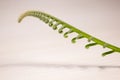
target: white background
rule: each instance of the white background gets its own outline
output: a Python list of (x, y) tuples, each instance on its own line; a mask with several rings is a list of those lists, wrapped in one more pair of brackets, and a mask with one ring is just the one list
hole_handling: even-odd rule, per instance
[[(85, 49), (84, 46), (88, 43), (86, 39), (82, 39), (78, 41), (77, 41), (76, 45), (71, 43), (71, 38), (73, 37), (72, 33), (67, 39), (63, 38), (63, 34), (59, 34), (58, 32), (53, 30), (41, 21), (39, 19), (31, 17), (27, 17), (20, 23), (17, 22), (19, 16), (23, 13), (28, 10), (34, 10), (43, 11), (56, 17), (72, 25), (73, 25), (83, 31), (88, 33), (109, 43), (113, 44), (117, 46), (120, 46), (120, 11), (120, 1), (118, 0), (58, 0), (22, 0), (1, 0), (0, 3), (0, 59), (0, 80), (69, 80), (106, 80), (114, 80), (112, 79), (119, 80), (120, 78), (120, 69), (108, 69), (102, 70), (95, 68), (82, 69), (76, 68), (66, 69), (68, 68), (59, 68), (51, 67), (53, 68), (45, 67), (25, 66), (25, 64), (38, 64), (38, 65), (42, 63), (45, 64), (62, 64), (97, 65), (116, 65), (120, 66), (120, 55), (119, 53), (115, 53), (104, 57), (101, 56), (101, 53), (108, 50), (109, 49), (104, 49), (100, 46), (91, 47), (89, 50)], [(10, 66), (10, 64), (22, 64), (17, 66), (14, 65)], [(5, 64), (9, 64), (8, 67), (4, 66)]]

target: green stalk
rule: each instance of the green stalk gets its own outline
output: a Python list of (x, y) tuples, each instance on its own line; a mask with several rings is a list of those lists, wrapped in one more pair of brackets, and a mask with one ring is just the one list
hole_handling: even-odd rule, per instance
[(86, 45), (87, 47), (88, 48), (92, 46), (95, 46), (97, 43), (97, 45), (101, 45), (102, 46), (110, 49), (112, 51), (105, 52), (102, 54), (103, 56), (108, 55), (108, 52), (110, 54), (116, 52), (120, 53), (120, 48), (118, 47), (103, 41), (99, 39), (94, 37), (89, 34), (82, 31), (67, 23), (49, 14), (43, 12), (37, 11), (28, 11), (26, 12), (19, 17), (18, 22), (20, 23), (24, 17), (29, 16), (37, 17), (38, 18), (47, 24), (51, 27), (53, 27), (54, 30), (56, 30), (58, 25), (60, 25), (61, 23), (62, 27), (63, 28), (59, 29), (59, 33), (62, 33), (62, 30), (65, 28), (67, 28), (71, 31), (66, 32), (64, 35), (64, 37), (68, 37), (67, 34), (69, 34), (73, 32), (76, 32), (77, 34), (83, 36), (79, 38), (77, 37), (73, 38), (73, 41), (71, 42), (77, 42), (75, 40), (77, 39), (86, 38), (89, 40), (87, 41), (92, 41), (95, 43), (90, 43)]

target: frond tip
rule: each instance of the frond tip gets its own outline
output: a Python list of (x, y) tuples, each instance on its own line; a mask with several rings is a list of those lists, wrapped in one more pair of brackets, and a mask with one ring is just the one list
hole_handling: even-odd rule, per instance
[(114, 52), (116, 52), (112, 50), (107, 52), (102, 53), (102, 56), (107, 56), (105, 55), (112, 54)]
[(74, 31), (70, 30), (68, 32), (64, 33), (64, 37), (67, 38), (69, 36), (67, 35), (73, 32)]
[(97, 43), (90, 43), (86, 45), (86, 46), (84, 47), (88, 49), (89, 47), (97, 45)]
[(81, 35), (77, 35), (79, 36), (73, 38), (71, 41), (72, 43), (76, 43), (76, 40), (84, 38), (85, 37)]
[(23, 19), (24, 17), (28, 16), (32, 16), (37, 18), (47, 24), (51, 27), (54, 29), (52, 30), (57, 30), (57, 29), (59, 25), (62, 25), (62, 27), (58, 29), (59, 34), (60, 33), (63, 33), (63, 29), (66, 28), (67, 28), (70, 30), (64, 33), (64, 37), (67, 38), (68, 36), (68, 34), (73, 33), (73, 32), (78, 34), (78, 36), (73, 38), (72, 38), (71, 42), (73, 43), (77, 42), (75, 41), (82, 38), (87, 38), (89, 43), (91, 41), (94, 43), (90, 43), (85, 46), (86, 49), (87, 47), (87, 49), (92, 46), (99, 45), (103, 46), (105, 48), (111, 49), (111, 51), (106, 52), (101, 55), (104, 56), (105, 56), (112, 53), (116, 52), (120, 53), (120, 48), (111, 44), (105, 42), (99, 39), (94, 37), (89, 34), (82, 31), (67, 23), (49, 14), (43, 12), (37, 11), (28, 11), (24, 13), (19, 17), (18, 22), (20, 23)]

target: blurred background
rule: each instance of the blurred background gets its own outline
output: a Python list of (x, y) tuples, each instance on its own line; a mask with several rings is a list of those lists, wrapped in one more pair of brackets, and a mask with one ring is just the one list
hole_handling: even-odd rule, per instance
[[(104, 49), (100, 46), (96, 46), (92, 47), (88, 50), (83, 47), (87, 44), (87, 39), (78, 40), (76, 44), (72, 44), (71, 41), (74, 35), (70, 34), (68, 39), (63, 38), (63, 34), (59, 34), (57, 30), (55, 31), (47, 25), (38, 19), (33, 17), (27, 17), (20, 23), (18, 23), (18, 19), (20, 15), (29, 10), (33, 10), (42, 11), (52, 15), (76, 27), (77, 28), (98, 38), (114, 45), (120, 47), (120, 10), (120, 0), (58, 0), (54, 0), (50, 1), (46, 0), (19, 0), (21, 1), (13, 0), (0, 0), (0, 11), (1, 15), (0, 24), (0, 80), (37, 80), (68, 80), (66, 79), (73, 80), (94, 80), (92, 79), (99, 80), (114, 80), (112, 79), (119, 80), (120, 78), (120, 69), (115, 68), (101, 69), (96, 67), (92, 68), (88, 68), (82, 69), (84, 68), (76, 67), (72, 68), (66, 67), (64, 65), (70, 65), (68, 64), (77, 65), (87, 65), (110, 66), (120, 66), (120, 53), (114, 53), (105, 57), (101, 57), (101, 53), (109, 49)], [(54, 67), (57, 65), (62, 65), (64, 66), (58, 67)], [(51, 68), (48, 66), (54, 64)]]

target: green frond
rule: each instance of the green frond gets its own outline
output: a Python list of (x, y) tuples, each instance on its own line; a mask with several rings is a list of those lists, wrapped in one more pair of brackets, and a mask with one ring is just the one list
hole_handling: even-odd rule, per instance
[(78, 34), (80, 36), (75, 37), (71, 40), (73, 44), (74, 43), (75, 43), (77, 39), (86, 38), (87, 38), (89, 43), (91, 41), (94, 42), (94, 43), (87, 44), (85, 47), (88, 48), (92, 46), (99, 45), (103, 46), (104, 48), (108, 48), (112, 50), (107, 52), (106, 52), (102, 54), (103, 56), (116, 52), (120, 53), (120, 48), (111, 44), (105, 42), (99, 39), (94, 37), (89, 34), (84, 32), (79, 29), (78, 29), (71, 25), (53, 16), (49, 14), (43, 12), (37, 11), (28, 11), (24, 13), (19, 17), (18, 22), (20, 23), (24, 18), (28, 16), (32, 16), (37, 18), (41, 20), (42, 21), (47, 24), (55, 30), (57, 30), (58, 26), (57, 28), (58, 25), (62, 25), (62, 27), (58, 29), (59, 34), (60, 33), (63, 33), (63, 29), (66, 28), (70, 29), (69, 30), (69, 31), (64, 33), (64, 37), (66, 38), (69, 36), (67, 35), (74, 32)]

